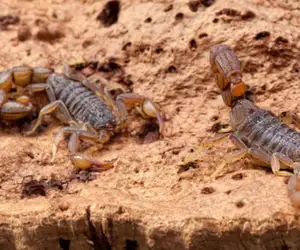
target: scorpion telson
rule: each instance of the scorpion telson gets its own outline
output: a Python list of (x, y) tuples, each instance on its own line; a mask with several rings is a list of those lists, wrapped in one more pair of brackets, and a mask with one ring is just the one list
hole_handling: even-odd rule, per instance
[[(230, 115), (230, 122), (233, 132), (228, 134), (220, 135), (213, 139), (207, 140), (202, 146), (215, 144), (225, 139), (229, 139), (239, 150), (231, 154), (226, 155), (223, 162), (216, 170), (215, 175), (227, 164), (239, 160), (246, 156), (259, 165), (264, 166), (270, 166), (274, 174), (282, 176), (292, 176), (289, 180), (288, 186), (291, 199), (294, 206), (300, 207), (300, 133), (281, 121), (277, 116), (270, 112), (262, 109), (255, 105), (253, 101), (247, 95), (248, 86), (242, 82), (242, 74), (240, 68), (240, 63), (236, 55), (229, 46), (222, 44), (217, 44), (210, 49), (210, 61), (213, 72), (216, 74), (216, 82), (219, 88), (222, 92), (222, 96), (225, 104), (231, 108)], [(300, 119), (298, 115), (294, 113), (285, 113), (285, 121), (294, 122), (299, 129), (300, 127)], [(294, 171), (294, 176), (291, 172), (280, 169), (289, 169)]]
[[(1, 109), (0, 114), (2, 119), (11, 120), (17, 120), (28, 115), (32, 110), (33, 106), (29, 97), (23, 93), (34, 94), (35, 92), (46, 91), (50, 103), (42, 108), (34, 125), (26, 134), (30, 135), (34, 133), (40, 125), (44, 116), (55, 112), (56, 117), (61, 121), (69, 126), (60, 129), (54, 140), (52, 150), (52, 161), (55, 159), (57, 148), (60, 142), (64, 139), (64, 135), (70, 135), (68, 146), (71, 156), (71, 160), (75, 166), (81, 169), (85, 169), (93, 167), (99, 167), (104, 170), (112, 167), (114, 162), (101, 162), (91, 158), (87, 155), (78, 153), (80, 140), (95, 144), (99, 143), (102, 144), (108, 142), (110, 137), (117, 133), (127, 126), (127, 109), (135, 107), (144, 118), (157, 118), (160, 132), (162, 135), (164, 125), (163, 118), (157, 105), (148, 98), (132, 93), (123, 93), (117, 96), (115, 101), (111, 96), (109, 92), (115, 88), (122, 89), (118, 84), (109, 82), (101, 77), (101, 84), (97, 84), (82, 75), (76, 74), (70, 65), (65, 65), (63, 74), (55, 73), (52, 69), (42, 68), (37, 68), (33, 69), (24, 66), (16, 67), (9, 71), (0, 74), (0, 105)], [(11, 91), (12, 87), (18, 91)]]

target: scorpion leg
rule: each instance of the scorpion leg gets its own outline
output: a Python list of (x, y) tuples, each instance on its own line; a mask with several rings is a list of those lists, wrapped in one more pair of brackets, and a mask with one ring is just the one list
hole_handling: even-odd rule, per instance
[(300, 206), (300, 162), (295, 162), (293, 166), (294, 166), (294, 170), (295, 174), (289, 179), (288, 184), (288, 188), (291, 201), (294, 207), (299, 208)]
[(52, 113), (58, 109), (61, 113), (60, 118), (64, 120), (65, 121), (71, 121), (72, 119), (72, 118), (69, 112), (64, 103), (60, 100), (56, 100), (56, 101), (50, 103), (41, 109), (37, 120), (35, 124), (30, 131), (26, 132), (27, 135), (30, 135), (34, 133), (41, 123), (42, 121), (43, 116), (48, 114)]
[(56, 101), (55, 95), (53, 90), (51, 86), (49, 84), (45, 83), (36, 83), (38, 84), (33, 84), (26, 86), (26, 90), (27, 90), (31, 93), (37, 92), (46, 91), (48, 97), (50, 102), (52, 102)]
[[(280, 176), (289, 176), (293, 175), (290, 172), (286, 171), (280, 171), (280, 162), (281, 162), (293, 169), (293, 166), (294, 162), (288, 157), (280, 153), (274, 153), (271, 157), (260, 149), (258, 148), (248, 148), (247, 153), (249, 155), (253, 157), (257, 160), (263, 165), (269, 165), (271, 161), (271, 167), (274, 174)], [(232, 140), (233, 142), (238, 147), (237, 142), (242, 143), (242, 141), (237, 138), (233, 136)]]
[(156, 104), (151, 101), (147, 98), (146, 97), (131, 93), (125, 93), (119, 95), (116, 100), (116, 104), (120, 113), (121, 121), (125, 123), (127, 116), (127, 109), (128, 109), (139, 106), (138, 109), (139, 113), (145, 118), (157, 118), (159, 125), (159, 131), (162, 135), (164, 128), (164, 121), (159, 109)]
[(0, 107), (6, 102), (8, 98), (7, 93), (8, 92), (11, 90), (12, 86), (12, 73), (11, 71), (8, 71), (0, 73)]
[(103, 144), (109, 140), (109, 134), (104, 131), (98, 135), (94, 135), (87, 131), (71, 127), (65, 127), (60, 129), (53, 142), (52, 153), (52, 157), (51, 161), (54, 161), (56, 155), (57, 147), (63, 139), (65, 134), (71, 134), (71, 136), (68, 145), (69, 150), (71, 154), (71, 160), (73, 164), (77, 167), (81, 169), (87, 169), (95, 166), (100, 168), (100, 170), (105, 170), (110, 168), (113, 166), (113, 162), (101, 162), (92, 158), (85, 154), (78, 154), (79, 144), (79, 140), (87, 141), (94, 144), (99, 143)]
[(205, 148), (219, 144), (227, 139), (229, 139), (228, 138), (230, 134), (226, 133), (227, 134), (218, 134), (216, 135), (212, 138), (207, 139), (203, 141), (197, 149), (192, 153), (188, 155), (184, 158), (184, 164), (195, 161), (197, 159), (197, 155), (201, 152), (203, 148)]
[[(281, 162), (293, 169), (293, 166), (294, 162), (288, 157), (280, 153), (274, 153), (271, 157), (260, 149), (258, 148), (249, 148), (247, 149), (246, 145), (238, 138), (231, 134), (230, 138), (233, 143), (239, 148), (242, 148), (240, 156), (243, 157), (242, 153), (244, 149), (245, 151), (246, 149), (246, 153), (244, 156), (248, 155), (255, 158), (255, 160), (258, 160), (261, 164), (265, 165), (269, 165), (270, 161), (271, 163), (271, 167), (274, 174), (280, 176), (289, 176), (293, 175), (290, 172), (286, 171), (280, 171), (280, 162)], [(231, 159), (235, 161), (236, 161), (237, 157), (226, 157), (225, 160), (227, 164), (230, 161), (227, 159)], [(232, 162), (231, 160), (230, 163)]]
[(281, 165), (280, 163), (282, 163), (292, 169), (296, 168), (294, 166), (294, 162), (290, 158), (283, 154), (276, 152), (277, 153), (273, 153), (271, 157), (271, 167), (274, 174), (280, 176), (292, 176), (293, 174), (287, 171), (280, 171)]
[(300, 119), (299, 115), (296, 112), (290, 111), (286, 112), (284, 112), (280, 115), (280, 119), (285, 123), (289, 125), (290, 124), (294, 122), (294, 123), (297, 127), (298, 128), (300, 129)]
[(268, 165), (270, 161), (270, 157), (265, 153), (261, 150), (256, 148), (248, 148), (243, 141), (236, 136), (232, 134), (228, 137), (231, 141), (239, 150), (230, 154), (226, 155), (225, 156), (223, 160), (212, 175), (213, 179), (218, 176), (218, 175), (224, 167), (228, 164), (233, 163), (243, 158), (248, 155), (254, 158), (260, 162), (266, 165)]
[(236, 136), (234, 134), (230, 134), (227, 138), (239, 149), (238, 151), (225, 155), (223, 160), (222, 161), (217, 167), (213, 174), (211, 176), (212, 179), (215, 179), (221, 171), (222, 170), (224, 169), (227, 164), (233, 163), (245, 157), (248, 153), (248, 149), (247, 147), (242, 140), (241, 140)]
[(6, 102), (7, 98), (6, 92), (2, 89), (0, 89), (0, 107)]

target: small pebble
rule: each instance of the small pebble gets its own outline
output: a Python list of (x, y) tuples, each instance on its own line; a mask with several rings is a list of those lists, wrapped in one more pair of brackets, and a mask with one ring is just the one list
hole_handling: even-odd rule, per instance
[(61, 202), (58, 207), (60, 207), (58, 208), (62, 211), (65, 211), (69, 209), (69, 203), (67, 202)]

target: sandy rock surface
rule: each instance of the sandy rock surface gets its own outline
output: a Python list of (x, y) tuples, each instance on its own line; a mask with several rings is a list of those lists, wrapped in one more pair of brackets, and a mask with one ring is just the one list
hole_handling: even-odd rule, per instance
[[(64, 62), (77, 62), (83, 60), (98, 61), (107, 65), (101, 73), (107, 78), (129, 86), (133, 92), (149, 97), (160, 105), (166, 115), (166, 129), (164, 137), (151, 143), (141, 143), (136, 134), (145, 121), (132, 111), (128, 131), (117, 136), (102, 148), (93, 152), (93, 156), (102, 160), (117, 160), (113, 169), (97, 174), (95, 179), (85, 183), (77, 179), (69, 180), (73, 170), (65, 143), (59, 149), (55, 163), (51, 162), (51, 142), (62, 124), (50, 117), (45, 118), (43, 130), (35, 136), (25, 137), (19, 127), (1, 126), (0, 157), (0, 249), (10, 250), (41, 249), (158, 249), (300, 249), (300, 213), (291, 206), (284, 178), (274, 176), (268, 169), (255, 166), (244, 160), (228, 165), (216, 174), (217, 167), (225, 154), (233, 150), (233, 146), (228, 142), (202, 151), (197, 161), (188, 168), (180, 168), (184, 157), (197, 147), (203, 139), (210, 137), (220, 130), (228, 127), (228, 109), (223, 103), (209, 66), (209, 48), (216, 43), (226, 43), (234, 49), (242, 62), (245, 82), (253, 88), (258, 105), (279, 114), (283, 111), (293, 110), (299, 113), (300, 79), (299, 75), (300, 41), (300, 2), (296, 0), (239, 0), (165, 1), (144, 1), (124, 0), (119, 4), (111, 3), (106, 11), (102, 12), (107, 1), (85, 0), (1, 0), (0, 5), (0, 34), (1, 52), (0, 69), (4, 70), (17, 65), (48, 66), (60, 71)], [(27, 178), (48, 183), (52, 179), (59, 180), (59, 184), (34, 197), (24, 196), (24, 184)]]

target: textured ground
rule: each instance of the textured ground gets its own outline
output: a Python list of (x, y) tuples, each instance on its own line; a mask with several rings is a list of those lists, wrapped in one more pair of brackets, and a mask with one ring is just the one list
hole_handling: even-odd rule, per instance
[(193, 1), (192, 5), (185, 1), (121, 1), (119, 17), (114, 24), (103, 14), (97, 19), (106, 2), (93, 0), (2, 0), (0, 4), (1, 16), (12, 15), (20, 18), (0, 18), (1, 70), (23, 64), (34, 66), (51, 66), (60, 72), (63, 62), (86, 60), (98, 61), (104, 65), (101, 74), (110, 79), (129, 85), (133, 92), (148, 96), (158, 103), (163, 109), (167, 117), (165, 138), (142, 145), (135, 135), (144, 122), (134, 111), (130, 115), (132, 122), (127, 132), (117, 136), (101, 150), (94, 152), (94, 156), (102, 160), (117, 159), (115, 167), (109, 171), (97, 174), (96, 180), (85, 183), (75, 180), (59, 186), (64, 190), (50, 189), (45, 196), (21, 199), (24, 177), (31, 175), (34, 180), (68, 180), (73, 170), (65, 144), (60, 147), (55, 163), (50, 163), (52, 139), (62, 124), (49, 117), (43, 122), (48, 125), (39, 135), (25, 138), (18, 129), (2, 126), (0, 145), (0, 249), (152, 249), (300, 249), (300, 214), (290, 204), (284, 179), (273, 175), (266, 169), (253, 166), (246, 160), (229, 165), (218, 174), (216, 180), (210, 180), (218, 164), (226, 152), (232, 150), (232, 146), (226, 143), (204, 151), (199, 155), (200, 159), (188, 171), (179, 171), (183, 158), (193, 150), (203, 139), (211, 136), (228, 123), (228, 109), (223, 104), (209, 67), (208, 54), (210, 46), (216, 43), (225, 43), (233, 47), (241, 60), (244, 70), (244, 81), (253, 87), (258, 105), (269, 109), (278, 114), (283, 111), (296, 110), (299, 114), (300, 79), (299, 75), (300, 41), (300, 4), (298, 0), (258, 0), (232, 1), (211, 0)]

